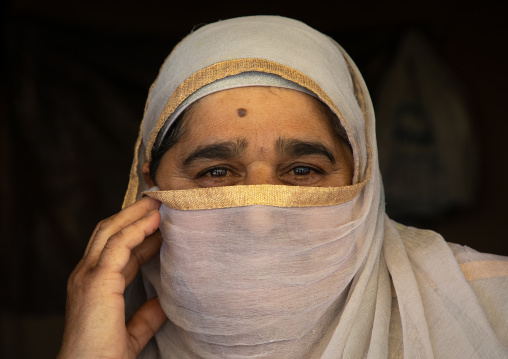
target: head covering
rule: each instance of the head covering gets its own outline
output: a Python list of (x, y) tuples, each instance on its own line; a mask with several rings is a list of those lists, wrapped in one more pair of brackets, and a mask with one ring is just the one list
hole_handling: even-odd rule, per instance
[[(355, 78), (350, 75), (349, 68), (354, 65), (332, 39), (295, 20), (273, 16), (252, 16), (222, 21), (201, 28), (191, 34), (178, 44), (164, 63), (156, 80), (150, 90), (138, 139), (136, 155), (131, 172), (131, 179), (123, 206), (132, 204), (147, 187), (143, 187), (141, 169), (146, 160), (150, 160), (151, 150), (156, 141), (157, 136), (166, 123), (171, 123), (188, 103), (187, 98), (208, 84), (216, 88), (202, 90), (204, 95), (222, 89), (242, 86), (257, 85), (261, 83), (259, 76), (251, 76), (251, 83), (245, 74), (254, 72), (277, 75), (280, 82), (293, 83), (313, 93), (337, 114), (348, 133), (355, 160), (355, 183), (360, 183), (360, 173), (366, 174), (369, 159), (367, 154), (369, 146), (357, 146), (355, 142), (361, 139), (366, 140), (364, 115), (360, 106), (346, 106), (346, 103), (357, 103), (354, 90), (361, 91), (361, 78)], [(236, 83), (232, 80), (224, 86), (213, 84), (218, 80), (234, 76), (239, 74), (245, 75)], [(272, 85), (274, 76), (267, 76), (266, 85)], [(321, 67), (313, 61), (320, 59)], [(374, 133), (370, 137), (375, 138)]]
[(166, 60), (149, 94), (124, 205), (132, 204), (148, 188), (140, 181), (142, 164), (150, 159), (152, 148), (182, 110), (197, 99), (220, 90), (242, 86), (278, 86), (310, 93), (324, 103), (336, 114), (347, 133), (354, 156), (354, 178), (351, 186), (326, 188), (264, 185), (221, 187), (171, 191), (152, 190), (146, 194), (162, 201), (160, 227), (164, 240), (160, 256), (142, 268), (147, 296), (158, 295), (169, 320), (156, 335), (156, 348), (148, 347), (142, 355), (182, 358), (365, 358), (502, 357), (508, 354), (471, 287), (466, 280), (452, 250), (437, 234), (398, 225), (386, 218), (381, 177), (378, 166), (373, 107), (364, 82), (356, 66), (342, 48), (330, 38), (298, 21), (276, 16), (253, 16), (226, 20), (202, 27), (181, 41)]

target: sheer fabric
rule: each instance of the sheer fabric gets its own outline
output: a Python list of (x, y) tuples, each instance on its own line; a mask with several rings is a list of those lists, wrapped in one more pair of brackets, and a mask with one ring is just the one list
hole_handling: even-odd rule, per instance
[[(233, 86), (272, 85), (272, 80), (253, 83), (245, 74), (260, 73), (290, 81), (316, 96), (335, 112), (348, 134), (355, 161), (354, 185), (338, 188), (322, 188), (271, 186), (241, 186), (178, 191), (159, 191), (155, 188), (145, 194), (161, 200), (161, 230), (164, 240), (160, 256), (141, 268), (147, 296), (158, 295), (168, 320), (141, 356), (151, 358), (508, 358), (507, 318), (508, 302), (503, 295), (508, 289), (508, 262), (504, 257), (481, 254), (460, 246), (448, 245), (438, 234), (400, 225), (390, 220), (384, 212), (384, 198), (375, 142), (374, 113), (367, 89), (354, 63), (338, 45), (326, 36), (297, 21), (274, 16), (255, 16), (222, 21), (201, 28), (182, 41), (168, 58), (150, 91), (124, 205), (132, 204), (147, 189), (141, 180), (140, 166), (150, 158), (151, 149), (157, 142), (157, 133), (165, 131), (193, 94), (193, 101), (206, 94)], [(137, 291), (130, 287), (126, 304), (134, 306)]]

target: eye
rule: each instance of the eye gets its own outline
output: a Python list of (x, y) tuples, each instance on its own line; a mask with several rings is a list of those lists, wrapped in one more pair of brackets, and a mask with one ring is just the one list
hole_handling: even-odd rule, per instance
[(210, 167), (200, 172), (195, 178), (195, 182), (201, 187), (207, 187), (228, 186), (237, 184), (241, 177), (235, 169), (221, 166), (216, 167)]
[(200, 177), (206, 176), (216, 178), (221, 177), (225, 177), (231, 174), (231, 172), (229, 169), (225, 168), (212, 168), (200, 174)]
[(317, 168), (311, 166), (299, 165), (291, 168), (286, 174), (291, 175), (299, 177), (303, 177), (307, 176), (323, 174), (323, 171)]
[(304, 176), (312, 174), (312, 173), (314, 170), (312, 168), (303, 166), (299, 166), (294, 168), (290, 171), (293, 175), (300, 176)]
[(281, 174), (281, 179), (285, 184), (289, 185), (308, 186), (315, 185), (324, 178), (325, 172), (318, 167), (310, 166), (306, 164), (292, 164), (285, 169)]

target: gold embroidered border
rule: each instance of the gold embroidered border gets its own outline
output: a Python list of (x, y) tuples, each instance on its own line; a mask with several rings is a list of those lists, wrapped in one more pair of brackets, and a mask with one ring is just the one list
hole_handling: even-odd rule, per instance
[(466, 280), (470, 281), (482, 279), (508, 277), (508, 261), (503, 261), (500, 260), (496, 261), (484, 261), (468, 262), (460, 264), (460, 267), (466, 279)]
[(142, 123), (141, 123), (138, 135), (135, 146), (135, 152), (133, 162), (131, 166), (129, 177), (129, 182), (122, 206), (122, 209), (134, 203), (135, 203), (139, 186), (138, 170), (138, 166), (139, 160), (138, 155), (139, 149), (141, 145), (142, 139)]
[(351, 200), (359, 194), (366, 182), (364, 182), (360, 184), (342, 187), (315, 187), (272, 185), (249, 185), (203, 188), (184, 190), (160, 191), (143, 192), (143, 194), (160, 201), (170, 208), (181, 210), (196, 210), (226, 208), (256, 205), (263, 205), (279, 207), (312, 207), (337, 205)]

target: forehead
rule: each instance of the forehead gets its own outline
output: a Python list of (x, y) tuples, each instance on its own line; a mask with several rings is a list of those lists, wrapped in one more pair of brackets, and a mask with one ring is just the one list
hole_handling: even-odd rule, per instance
[(310, 95), (296, 90), (275, 87), (254, 86), (250, 87), (243, 87), (225, 90), (208, 95), (196, 102), (189, 108), (184, 117), (186, 131), (193, 131), (220, 126), (221, 132), (240, 131), (255, 128), (263, 130), (268, 134), (283, 131), (301, 132), (301, 133), (318, 131), (329, 133), (332, 128), (331, 122), (333, 121), (331, 112), (322, 102)]

